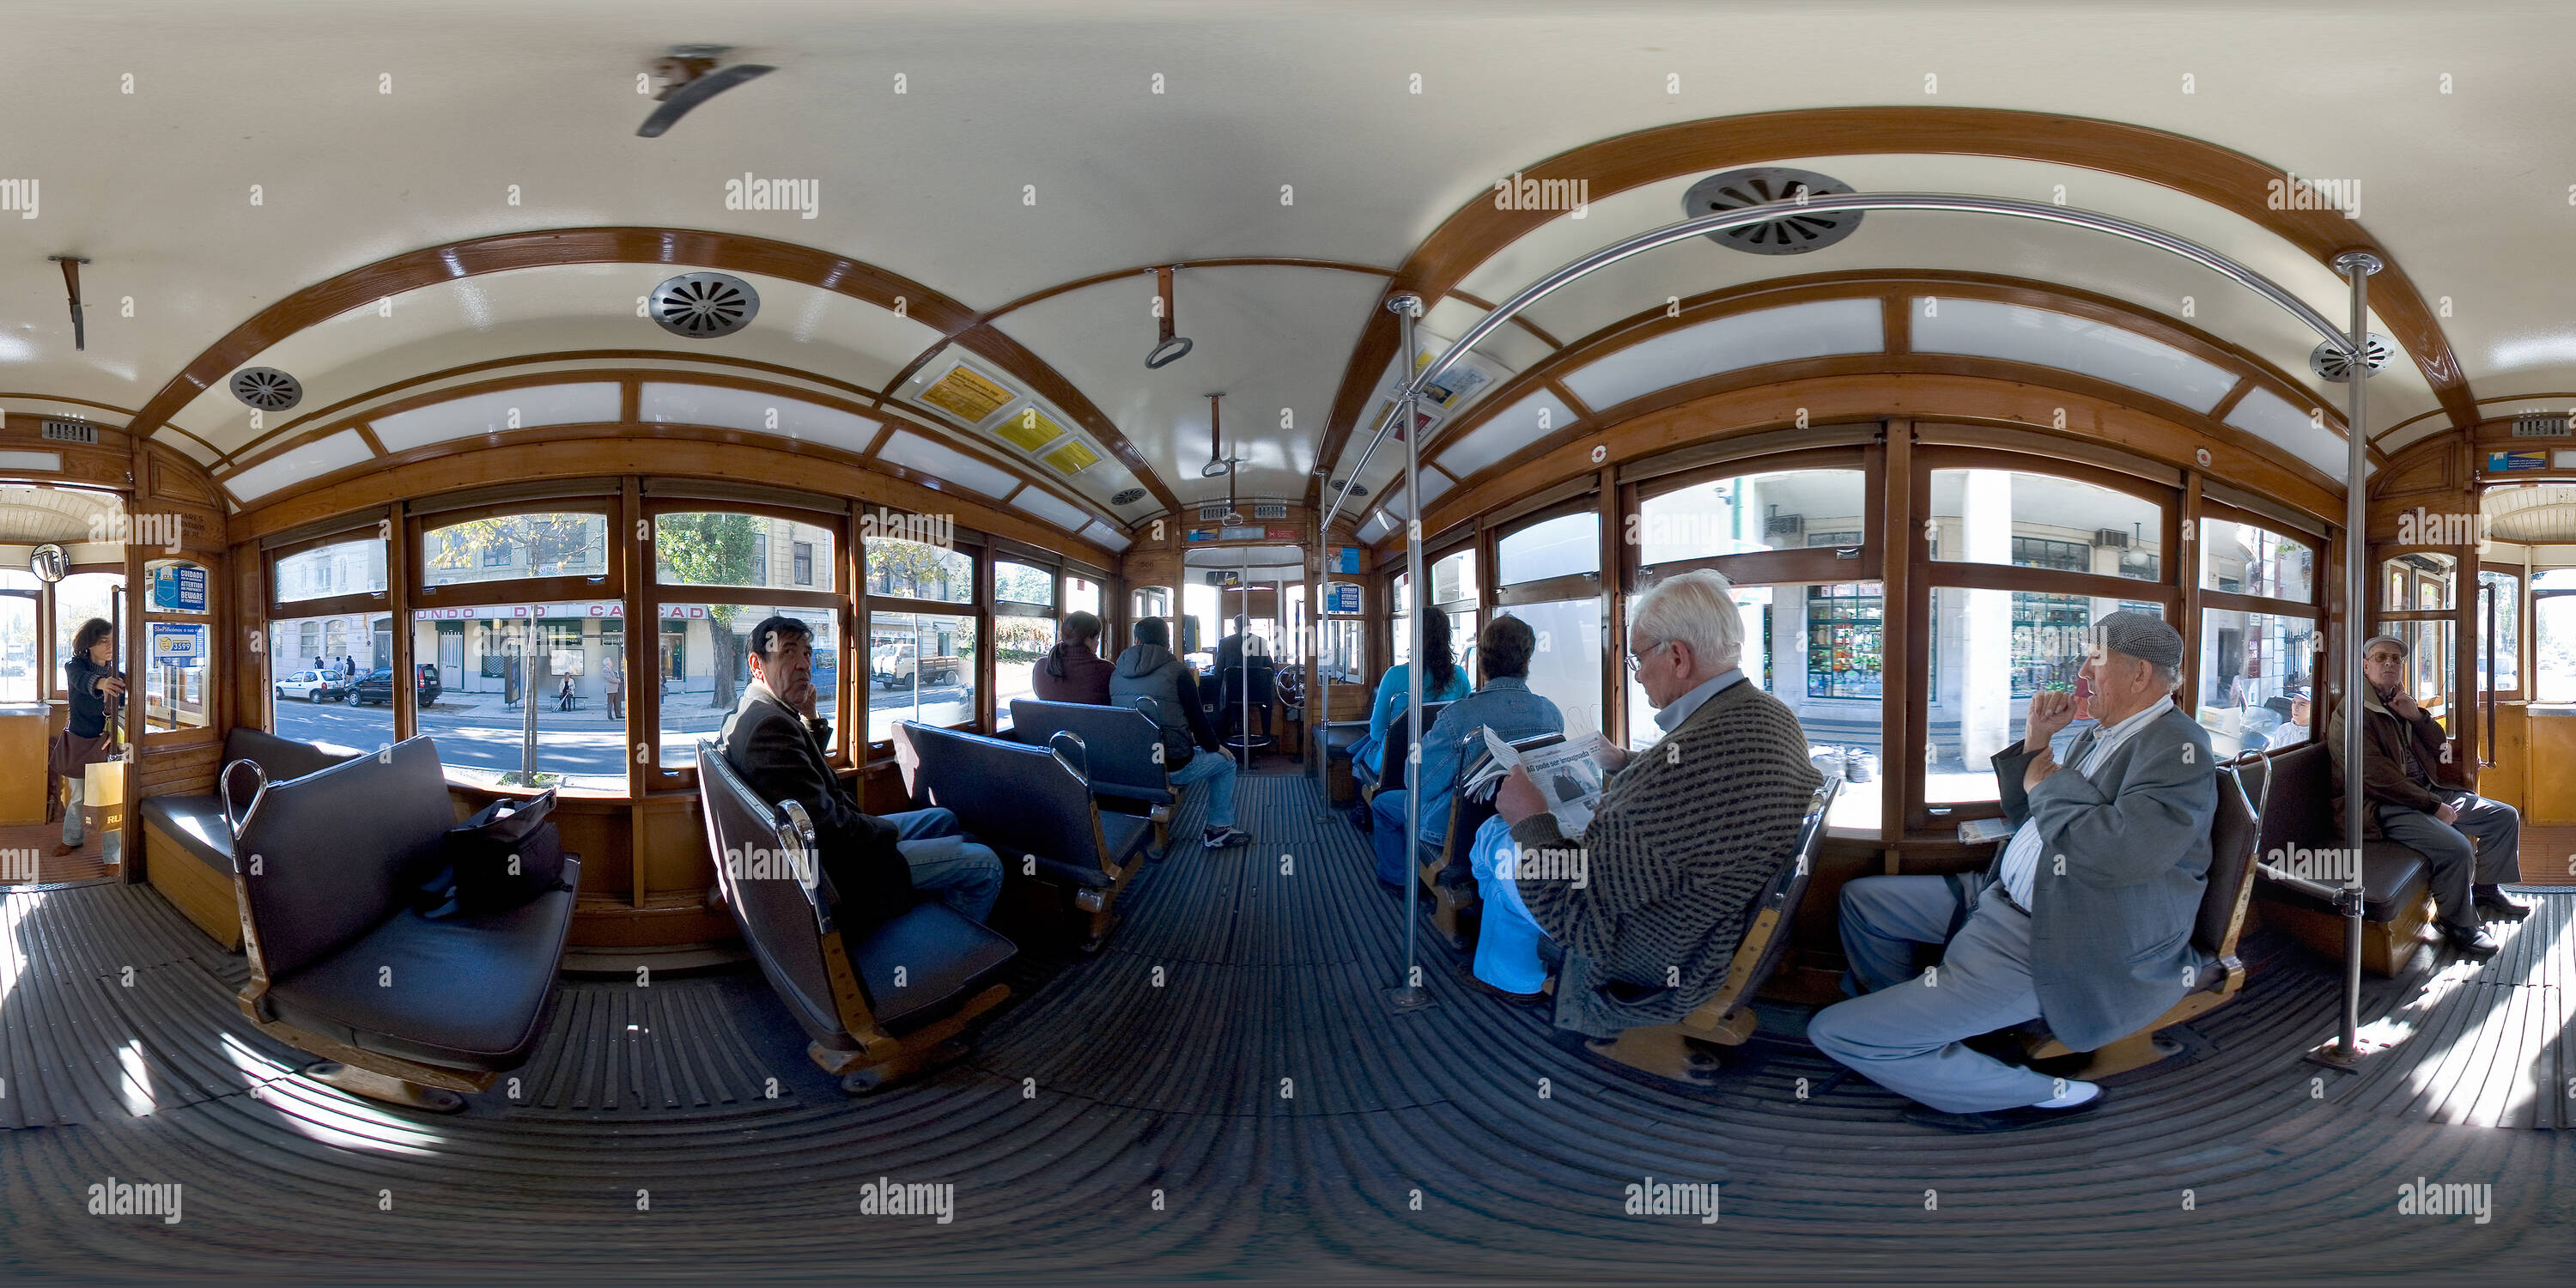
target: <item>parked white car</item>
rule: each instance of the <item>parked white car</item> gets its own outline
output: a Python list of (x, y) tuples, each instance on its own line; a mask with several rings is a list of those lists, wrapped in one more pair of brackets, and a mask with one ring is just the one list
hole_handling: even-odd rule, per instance
[(347, 692), (347, 685), (339, 671), (324, 672), (307, 669), (295, 672), (274, 682), (273, 687), (279, 699), (293, 696), (311, 702), (336, 700)]

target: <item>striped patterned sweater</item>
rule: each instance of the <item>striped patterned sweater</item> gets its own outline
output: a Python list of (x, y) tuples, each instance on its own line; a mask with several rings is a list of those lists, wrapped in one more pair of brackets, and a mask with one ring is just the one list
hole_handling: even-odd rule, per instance
[[(1808, 760), (1808, 741), (1794, 713), (1748, 680), (1719, 692), (1655, 746), (1638, 753), (1607, 784), (1595, 816), (1580, 841), (1566, 839), (1551, 814), (1534, 814), (1511, 829), (1520, 850), (1578, 848), (1586, 885), (1522, 875), (1517, 890), (1536, 921), (1567, 954), (1556, 992), (1556, 1024), (1603, 1038), (1628, 1027), (1675, 1023), (1718, 991), (1748, 920), (1747, 911), (1793, 848), (1807, 802), (1823, 778)], [(1596, 987), (1614, 980), (1657, 990), (1632, 1003), (1604, 997)]]

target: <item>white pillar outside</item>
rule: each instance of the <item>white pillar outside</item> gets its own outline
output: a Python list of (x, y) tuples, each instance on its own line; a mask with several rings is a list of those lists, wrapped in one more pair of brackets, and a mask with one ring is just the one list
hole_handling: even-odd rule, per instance
[[(1971, 771), (1990, 768), (1992, 755), (2017, 739), (2011, 728), (2011, 604), (2009, 591), (1972, 590), (1964, 592), (1965, 609), (1958, 672), (1961, 677), (1962, 765)], [(2011, 564), (2012, 475), (2005, 470), (1968, 470), (1961, 501), (1962, 554), (1968, 562), (1998, 565)]]

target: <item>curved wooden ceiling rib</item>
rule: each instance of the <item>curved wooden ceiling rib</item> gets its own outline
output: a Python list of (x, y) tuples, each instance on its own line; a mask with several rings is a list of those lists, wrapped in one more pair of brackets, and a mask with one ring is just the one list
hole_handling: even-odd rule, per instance
[[(2324, 263), (2343, 250), (2372, 249), (2386, 265), (2370, 285), (2373, 309), (2417, 362), (2455, 427), (2477, 422), (2477, 408), (2435, 314), (2395, 261), (2358, 223), (2333, 210), (2272, 210), (2265, 206), (2266, 185), (2284, 174), (2240, 152), (2187, 136), (2121, 122), (2018, 110), (1928, 107), (1870, 107), (1786, 111), (1673, 123), (1583, 145), (1517, 170), (1530, 179), (1585, 179), (1596, 199), (1680, 175), (1802, 157), (1888, 153), (1981, 155), (2076, 166), (2151, 182), (2199, 198), (2260, 225)], [(1434, 304), (1485, 260), (1558, 213), (1499, 209), (1480, 196), (1450, 215), (1413, 253), (1391, 281), (1390, 290), (1412, 290)], [(1392, 314), (1377, 307), (1368, 318), (1333, 404), (1316, 460), (1336, 467), (1380, 374), (1395, 353), (1397, 325)], [(1308, 503), (1321, 505), (1321, 478), (1310, 483)]]
[(259, 312), (205, 350), (148, 401), (129, 428), (147, 437), (204, 391), (257, 354), (310, 325), (382, 298), (442, 282), (489, 273), (573, 263), (681, 263), (794, 281), (893, 310), (900, 296), (908, 315), (994, 363), (1060, 408), (1120, 460), (1169, 509), (1180, 503), (1130, 440), (1070, 382), (1014, 340), (981, 324), (975, 311), (942, 293), (884, 269), (813, 247), (748, 235), (699, 230), (628, 227), (593, 227), (511, 233), (428, 247), (389, 257), (300, 289)]

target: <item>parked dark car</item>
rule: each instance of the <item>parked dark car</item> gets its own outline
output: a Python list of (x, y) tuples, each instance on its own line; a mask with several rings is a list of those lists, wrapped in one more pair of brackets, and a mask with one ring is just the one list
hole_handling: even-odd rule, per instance
[[(358, 678), (348, 693), (348, 702), (353, 705), (390, 705), (392, 668), (378, 668)], [(418, 668), (415, 688), (417, 705), (425, 706), (436, 701), (444, 689), (434, 666), (425, 665)]]

